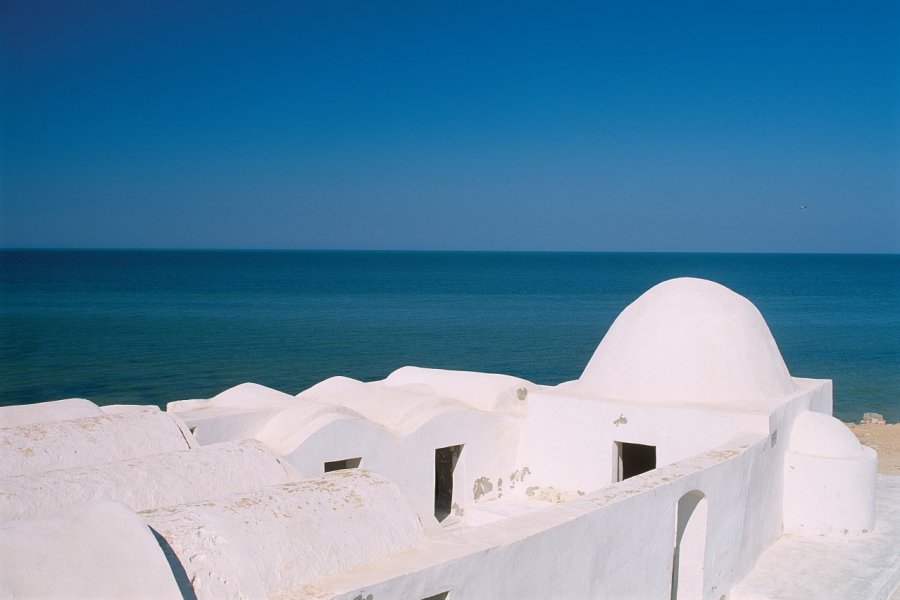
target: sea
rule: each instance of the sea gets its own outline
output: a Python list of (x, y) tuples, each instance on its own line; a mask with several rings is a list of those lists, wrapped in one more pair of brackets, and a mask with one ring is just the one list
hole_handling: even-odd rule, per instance
[(900, 421), (900, 255), (444, 252), (358, 251), (0, 251), (0, 406), (83, 396), (100, 404), (145, 403), (163, 406), (171, 400), (209, 397), (248, 380), (294, 394), (336, 374), (374, 381), (405, 365), (505, 373), (548, 385), (577, 378), (618, 313), (651, 286), (672, 277), (691, 276), (715, 280), (750, 299), (761, 310), (793, 375), (834, 380), (834, 414), (845, 421), (859, 420), (865, 411), (882, 413), (891, 422)]

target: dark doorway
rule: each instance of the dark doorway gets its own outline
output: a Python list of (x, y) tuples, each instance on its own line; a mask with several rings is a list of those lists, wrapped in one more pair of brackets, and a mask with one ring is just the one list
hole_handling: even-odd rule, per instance
[(354, 458), (350, 458), (336, 461), (324, 462), (324, 473), (340, 470), (357, 468), (361, 462), (361, 457)]
[(458, 445), (435, 449), (435, 490), (434, 513), (439, 523), (451, 514), (453, 498), (453, 483), (454, 473), (463, 445)]
[(652, 470), (656, 468), (656, 447), (654, 446), (633, 443), (619, 442), (615, 442), (618, 457), (617, 464), (616, 481), (621, 481)]

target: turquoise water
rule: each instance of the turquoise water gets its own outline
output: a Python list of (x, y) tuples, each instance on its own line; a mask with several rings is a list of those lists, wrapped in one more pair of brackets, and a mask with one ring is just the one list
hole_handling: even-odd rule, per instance
[(716, 280), (749, 298), (764, 314), (793, 375), (834, 380), (836, 416), (857, 420), (864, 410), (880, 412), (893, 421), (900, 420), (900, 255), (796, 255), (356, 252), (1, 251), (0, 278), (0, 406), (78, 396), (101, 403), (155, 403), (210, 396), (239, 383), (252, 380), (293, 394), (335, 374), (372, 381), (406, 364), (508, 373), (549, 385), (578, 377), (614, 317), (644, 290), (665, 279), (691, 275)]

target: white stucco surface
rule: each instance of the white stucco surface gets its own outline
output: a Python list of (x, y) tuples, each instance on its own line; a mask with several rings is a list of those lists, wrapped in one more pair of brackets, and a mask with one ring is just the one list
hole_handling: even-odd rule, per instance
[(296, 397), (339, 406), (352, 410), (367, 419), (381, 425), (397, 435), (404, 435), (414, 430), (430, 419), (444, 412), (456, 410), (472, 410), (470, 406), (456, 399), (437, 395), (431, 387), (425, 384), (410, 384), (390, 386), (380, 382), (363, 382), (344, 377), (335, 377), (324, 381), (300, 393)]
[(78, 505), (105, 500), (121, 502), (135, 511), (205, 499), (300, 479), (295, 470), (276, 456), (262, 443), (255, 441), (232, 442), (163, 454), (89, 466), (68, 468), (0, 478), (0, 522), (46, 515)]
[(150, 411), (107, 415), (0, 429), (0, 476), (34, 473), (54, 469), (91, 465), (181, 450), (196, 446), (194, 440), (181, 421), (169, 414), (156, 410)]
[(877, 455), (873, 449), (862, 446), (854, 434), (841, 422), (829, 415), (809, 411), (799, 414), (794, 421), (788, 451), (785, 458), (784, 489), (784, 532), (809, 535), (855, 535), (869, 533), (875, 525), (875, 485), (877, 466)]
[(796, 453), (812, 456), (827, 458), (855, 458), (864, 455), (864, 448), (857, 438), (849, 428), (833, 416), (816, 412), (808, 411), (798, 416), (793, 425), (789, 450)]
[(877, 493), (876, 522), (872, 531), (865, 535), (819, 536), (785, 535), (762, 554), (752, 572), (731, 591), (728, 600), (760, 600), (859, 599), (884, 600), (900, 597), (900, 522), (900, 477), (877, 475)]
[(339, 575), (322, 577), (301, 590), (312, 597), (348, 600), (370, 594), (375, 598), (421, 598), (449, 590), (452, 599), (475, 600), (484, 598), (563, 599), (598, 598), (632, 599), (669, 598), (678, 500), (699, 490), (709, 500), (705, 518), (706, 548), (703, 560), (703, 599), (718, 600), (737, 580), (750, 571), (758, 553), (780, 535), (780, 519), (765, 507), (779, 495), (772, 482), (780, 478), (780, 460), (767, 441), (743, 438), (724, 446), (561, 504), (546, 504), (544, 508), (479, 526), (449, 529), (395, 555), (387, 556)]
[(194, 399), (169, 402), (166, 409), (169, 413), (177, 414), (190, 428), (198, 442), (204, 445), (252, 438), (277, 414), (295, 403), (294, 397), (283, 392), (254, 383), (244, 383), (228, 389), (209, 399)]
[(750, 409), (771, 406), (770, 400), (790, 393), (795, 388), (775, 342), (761, 314), (747, 299), (716, 283), (702, 279), (680, 278), (655, 285), (622, 311), (601, 342), (579, 379), (579, 387), (597, 397), (651, 403), (721, 405)]
[(48, 422), (88, 417), (102, 415), (101, 409), (94, 403), (82, 398), (72, 398), (35, 404), (8, 406), (0, 407), (0, 428), (4, 428), (29, 425)]
[(153, 529), (163, 536), (178, 558), (193, 586), (198, 599), (254, 597), (287, 593), (307, 582), (407, 548), (423, 539), (424, 529), (420, 519), (395, 484), (366, 470), (336, 472), (290, 484), (268, 487), (259, 491), (141, 513)]
[(259, 408), (265, 406), (285, 406), (290, 404), (293, 399), (291, 395), (265, 386), (250, 382), (246, 382), (228, 389), (209, 399), (209, 404), (213, 406), (232, 407), (246, 407)]
[(326, 462), (360, 458), (358, 467), (374, 471), (394, 480), (398, 474), (398, 443), (396, 438), (382, 426), (363, 418), (357, 413), (343, 407), (298, 397), (290, 407), (281, 412), (256, 434), (256, 438), (282, 456), (302, 474), (309, 477), (322, 474)]
[(88, 599), (140, 598), (158, 600), (182, 598), (168, 563), (154, 536), (143, 520), (123, 505), (112, 503), (101, 503), (59, 513), (52, 517), (9, 522), (0, 526), (0, 598), (17, 599), (83, 598)]
[(528, 391), (535, 388), (534, 384), (526, 380), (506, 375), (476, 372), (423, 368), (411, 366), (405, 366), (391, 373), (382, 383), (392, 387), (416, 384), (429, 386), (435, 395), (450, 397), (461, 401), (474, 408), (494, 412), (523, 412)]

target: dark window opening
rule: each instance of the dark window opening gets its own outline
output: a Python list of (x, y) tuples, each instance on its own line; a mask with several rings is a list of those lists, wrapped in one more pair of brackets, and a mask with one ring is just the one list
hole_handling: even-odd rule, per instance
[(448, 598), (449, 592), (450, 591), (446, 591), (435, 595), (433, 595), (423, 599), (424, 600), (445, 600)]
[(656, 447), (654, 446), (633, 443), (619, 442), (615, 442), (618, 455), (618, 464), (616, 481), (621, 481), (649, 471), (656, 468)]
[(463, 445), (435, 449), (435, 490), (434, 513), (439, 523), (452, 513), (453, 488), (453, 476)]
[(341, 460), (326, 462), (324, 464), (324, 473), (340, 470), (357, 468), (361, 462), (361, 457), (357, 457), (355, 458), (350, 458)]

